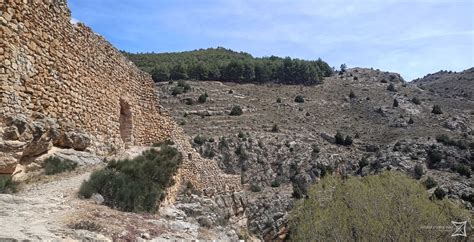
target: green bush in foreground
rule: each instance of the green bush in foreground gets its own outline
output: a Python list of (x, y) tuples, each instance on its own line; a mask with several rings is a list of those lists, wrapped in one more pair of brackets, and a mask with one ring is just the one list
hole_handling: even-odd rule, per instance
[(56, 157), (48, 157), (44, 162), (44, 166), (45, 174), (48, 175), (52, 175), (69, 171), (75, 170), (77, 167), (77, 163), (74, 162), (69, 160), (63, 159)]
[(428, 194), (420, 183), (400, 173), (394, 172), (386, 172), (378, 175), (363, 177), (351, 177), (345, 180), (332, 176), (325, 177), (318, 183), (309, 188), (308, 198), (298, 202), (290, 217), (290, 233), (292, 241), (425, 241), (449, 239), (453, 231), (442, 231), (430, 228), (430, 226), (446, 226), (451, 227), (451, 221), (465, 221), (469, 219), (469, 213), (465, 210), (459, 208), (447, 200), (435, 201), (430, 200)]
[(18, 191), (17, 190), (18, 183), (13, 181), (11, 175), (0, 175), (0, 194), (14, 193)]
[(230, 114), (232, 116), (239, 116), (243, 114), (243, 111), (241, 107), (239, 106), (234, 106), (231, 111)]
[(152, 149), (144, 152), (143, 154), (131, 160), (111, 161), (106, 168), (97, 171), (93, 173), (88, 181), (84, 181), (80, 188), (79, 194), (85, 198), (89, 198), (95, 193), (101, 194), (104, 198), (106, 206), (129, 212), (155, 212), (159, 205), (160, 200), (164, 198), (164, 190), (173, 183), (172, 177), (175, 173), (179, 165), (182, 161), (182, 157), (178, 150), (166, 145), (162, 145), (159, 150)]

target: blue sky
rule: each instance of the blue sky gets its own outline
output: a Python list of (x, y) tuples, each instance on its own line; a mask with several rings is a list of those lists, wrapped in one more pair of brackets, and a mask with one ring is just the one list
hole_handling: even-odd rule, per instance
[(344, 62), (350, 67), (372, 67), (400, 73), (408, 81), (441, 70), (460, 71), (474, 66), (474, 0), (361, 0), (357, 1), (327, 0), (156, 0), (68, 0), (74, 21), (83, 22), (97, 32), (105, 37), (118, 48), (131, 52), (173, 52), (220, 46), (250, 53), (255, 56), (265, 56), (274, 55), (316, 60), (319, 56), (333, 66), (339, 67)]

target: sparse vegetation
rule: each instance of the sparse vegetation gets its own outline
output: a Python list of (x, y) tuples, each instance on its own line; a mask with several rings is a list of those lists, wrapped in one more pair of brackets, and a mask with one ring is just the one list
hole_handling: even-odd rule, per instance
[(276, 102), (278, 103), (282, 103), (282, 99), (281, 98), (277, 98)]
[(74, 162), (66, 159), (62, 159), (58, 157), (50, 157), (45, 160), (44, 161), (44, 170), (46, 175), (52, 175), (69, 171), (75, 170), (77, 167), (77, 163)]
[(443, 113), (440, 106), (438, 105), (434, 105), (432, 111), (432, 113), (438, 115), (443, 114)]
[(19, 184), (17, 182), (13, 181), (11, 175), (0, 175), (0, 194), (5, 194), (14, 193), (18, 191), (18, 186)]
[(230, 114), (232, 116), (239, 116), (243, 114), (243, 111), (241, 107), (239, 106), (234, 106), (231, 111)]
[(196, 135), (198, 136), (195, 136), (194, 140), (193, 138), (194, 143), (200, 146), (204, 144), (205, 142), (206, 144), (207, 138), (205, 137), (200, 135)]
[[(438, 240), (442, 237), (446, 239), (450, 238), (451, 233), (441, 234), (413, 225), (434, 224), (450, 225), (453, 220), (466, 220), (470, 216), (468, 212), (445, 200), (441, 201), (431, 201), (421, 184), (403, 174), (394, 172), (385, 172), (379, 175), (362, 177), (350, 177), (345, 180), (331, 176), (324, 178), (319, 182), (309, 188), (308, 199), (300, 200), (292, 212), (290, 218), (291, 241), (359, 241), (363, 240), (376, 241), (392, 240), (397, 241), (422, 240)], [(376, 197), (372, 194), (384, 194)]]
[(250, 189), (252, 192), (260, 192), (262, 191), (262, 187), (260, 185), (256, 184), (251, 184)]
[(346, 136), (344, 139), (344, 135), (340, 132), (338, 131), (335, 136), (335, 140), (336, 144), (346, 146), (351, 146), (353, 144), (353, 140), (351, 136)]
[(356, 96), (354, 92), (353, 91), (352, 89), (349, 94), (349, 98), (353, 99), (357, 97)]
[(452, 169), (452, 170), (458, 173), (462, 176), (469, 178), (471, 177), (471, 171), (469, 167), (465, 165), (461, 164), (458, 164), (450, 168)]
[(276, 133), (278, 133), (280, 131), (278, 125), (276, 124), (274, 124), (271, 130), (271, 132)]
[(423, 183), (426, 188), (429, 189), (436, 187), (438, 185), (436, 181), (430, 176), (423, 182), (425, 183)]
[(415, 177), (416, 179), (420, 179), (424, 174), (424, 170), (422, 165), (418, 164), (416, 165), (415, 165), (414, 169)]
[(201, 94), (198, 99), (198, 102), (202, 104), (205, 103), (206, 103), (208, 96), (206, 92), (205, 94)]
[(421, 105), (421, 100), (416, 97), (413, 97), (411, 101), (413, 103), (416, 105)]
[(391, 83), (387, 86), (387, 90), (391, 92), (397, 92), (397, 91), (393, 83)]
[(457, 140), (451, 139), (448, 135), (444, 134), (441, 134), (436, 137), (437, 142), (441, 143), (447, 146), (452, 146), (457, 147), (460, 149), (464, 150), (468, 148), (468, 143), (462, 140)]
[(304, 103), (305, 101), (304, 97), (302, 95), (298, 95), (296, 96), (294, 101), (297, 103)]
[(399, 107), (399, 103), (397, 99), (394, 99), (393, 103), (393, 107)]
[(89, 180), (83, 182), (78, 193), (85, 198), (89, 198), (95, 193), (102, 195), (107, 206), (124, 211), (133, 212), (152, 212), (156, 211), (167, 187), (173, 184), (172, 177), (181, 163), (182, 159), (181, 153), (176, 149), (166, 145), (160, 146), (160, 151), (153, 149), (146, 151), (141, 155), (131, 160), (110, 161), (106, 168), (93, 172)]

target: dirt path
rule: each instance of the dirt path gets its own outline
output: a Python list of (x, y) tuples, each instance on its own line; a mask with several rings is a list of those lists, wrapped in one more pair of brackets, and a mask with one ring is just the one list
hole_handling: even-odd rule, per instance
[(65, 234), (70, 234), (66, 226), (62, 223), (68, 214), (74, 213), (79, 205), (82, 201), (75, 196), (83, 180), (89, 178), (90, 172), (86, 173), (75, 175), (65, 178), (43, 183), (27, 185), (22, 191), (14, 195), (0, 194), (0, 239), (10, 238), (14, 238), (18, 240), (44, 240), (71, 239)]

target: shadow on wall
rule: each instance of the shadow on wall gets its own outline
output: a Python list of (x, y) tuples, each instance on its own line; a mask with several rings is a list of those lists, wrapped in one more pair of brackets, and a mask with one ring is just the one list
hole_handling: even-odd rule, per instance
[(132, 134), (133, 130), (133, 126), (132, 113), (130, 109), (130, 104), (126, 101), (124, 99), (120, 99), (120, 132), (121, 138), (125, 145), (126, 146), (128, 146), (132, 144), (133, 140)]

